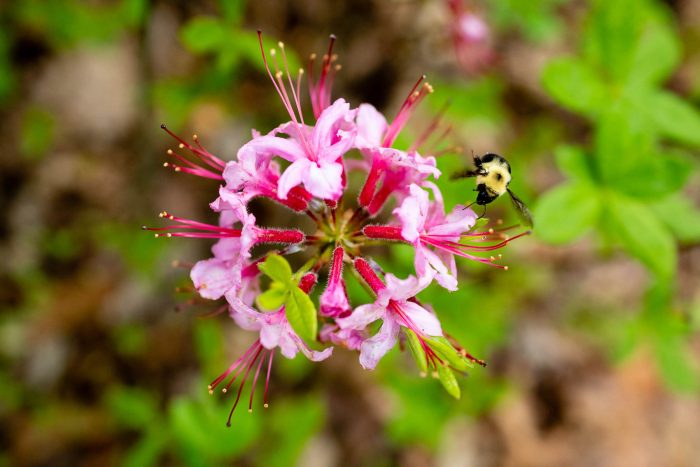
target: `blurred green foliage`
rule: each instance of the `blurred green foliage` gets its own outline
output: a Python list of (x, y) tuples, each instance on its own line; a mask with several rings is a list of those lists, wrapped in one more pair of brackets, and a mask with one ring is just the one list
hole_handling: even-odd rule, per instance
[[(700, 112), (666, 85), (683, 58), (682, 42), (673, 17), (662, 2), (647, 0), (590, 0), (577, 53), (550, 61), (542, 72), (542, 87), (558, 106), (585, 121), (591, 138), (587, 144), (574, 145), (556, 118), (528, 122), (528, 133), (512, 142), (514, 186), (524, 200), (533, 200), (526, 164), (539, 155), (550, 152), (565, 181), (543, 194), (534, 206), (535, 237), (555, 245), (570, 244), (584, 237), (594, 238), (603, 256), (619, 250), (642, 263), (651, 276), (643, 308), (624, 318), (619, 309), (597, 310), (589, 323), (581, 313), (570, 321), (577, 330), (588, 330), (615, 359), (623, 359), (641, 345), (648, 347), (668, 385), (675, 389), (694, 393), (700, 388), (698, 368), (687, 348), (688, 337), (700, 328), (700, 304), (681, 304), (675, 295), (679, 246), (700, 242), (700, 213), (685, 189), (697, 170), (697, 151), (700, 146)], [(132, 466), (178, 463), (189, 465), (217, 465), (243, 459), (254, 465), (294, 465), (310, 440), (322, 430), (327, 418), (326, 400), (313, 390), (303, 396), (280, 394), (268, 411), (236, 412), (231, 430), (224, 425), (232, 399), (206, 395), (206, 382), (228, 365), (220, 322), (201, 320), (194, 323), (194, 347), (200, 374), (190, 386), (169, 394), (130, 386), (116, 386), (102, 400), (117, 431), (134, 439), (121, 463)], [(243, 28), (246, 1), (219, 1), (217, 16), (198, 16), (188, 21), (178, 34), (184, 48), (202, 59), (198, 74), (159, 80), (148, 90), (162, 119), (175, 127), (185, 124), (190, 112), (202, 99), (216, 97), (233, 113), (248, 104), (236, 98), (236, 84), (249, 66), (266, 81), (255, 32)], [(405, 354), (394, 351), (382, 361), (375, 375), (396, 406), (388, 422), (387, 433), (392, 443), (437, 449), (446, 423), (459, 416), (480, 417), (515, 390), (503, 375), (477, 369), (466, 378), (442, 378), (453, 395), (462, 387), (460, 401), (446, 396), (438, 381), (422, 379)], [(438, 311), (444, 327), (476, 357), (488, 356), (508, 342), (519, 304), (541, 290), (547, 271), (536, 263), (504, 274), (471, 275), (484, 267), (463, 261), (460, 290), (450, 295), (434, 286), (419, 297)], [(14, 3), (3, 15), (12, 19), (12, 27), (0, 28), (0, 105), (14, 99), (18, 78), (11, 62), (12, 29), (28, 29), (57, 50), (117, 40), (122, 33), (140, 29), (149, 16), (149, 1), (128, 0), (106, 3), (31, 0)], [(53, 258), (70, 259), (79, 253), (81, 234), (99, 242), (106, 250), (115, 252), (139, 281), (147, 282), (156, 264), (174, 256), (166, 245), (112, 220), (94, 225), (85, 233), (66, 227), (42, 236), (40, 248)], [(449, 96), (452, 102), (445, 118), (469, 129), (493, 135), (510, 124), (505, 79), (495, 74), (469, 82), (435, 79), (436, 96)], [(565, 0), (510, 0), (490, 3), (487, 10), (501, 30), (518, 30), (526, 41), (550, 42), (565, 34), (558, 10), (570, 3)], [(43, 108), (25, 107), (19, 125), (19, 151), (30, 164), (40, 162), (51, 150), (61, 122)], [(138, 356), (149, 346), (149, 336), (139, 324), (128, 323), (116, 327), (112, 338), (117, 353)], [(39, 310), (47, 289), (44, 277), (33, 269), (15, 276), (28, 296), (26, 307)], [(314, 369), (302, 356), (292, 361), (275, 360), (276, 378), (299, 386)], [(413, 252), (409, 246), (398, 246), (378, 262), (402, 277), (413, 271)], [(4, 369), (0, 374), (1, 412), (21, 405), (24, 389)], [(9, 354), (22, 333), (11, 318), (3, 317), (0, 328), (3, 351)], [(439, 181), (448, 208), (466, 201), (464, 184)], [(367, 302), (370, 298), (361, 283), (347, 281), (352, 301)], [(438, 162), (445, 175), (462, 167), (465, 160), (449, 155)], [(288, 50), (292, 70), (299, 60)], [(265, 39), (268, 50), (275, 41)]]
[(593, 1), (582, 35), (579, 55), (555, 59), (546, 66), (542, 78), (544, 88), (562, 106), (587, 118), (592, 125), (593, 139), (591, 148), (560, 146), (556, 151), (556, 163), (569, 180), (541, 196), (535, 210), (540, 239), (559, 244), (571, 242), (593, 228), (604, 245), (616, 245), (643, 263), (653, 276), (645, 310), (625, 333), (628, 350), (641, 341), (649, 344), (667, 381), (674, 387), (694, 391), (698, 389), (699, 375), (689, 360), (683, 337), (689, 333), (687, 322), (674, 308), (673, 299), (678, 258), (677, 242), (698, 243), (700, 212), (682, 192), (698, 162), (690, 152), (700, 146), (700, 112), (677, 95), (662, 87), (678, 65), (682, 55), (681, 42), (671, 15), (661, 3), (649, 1)]

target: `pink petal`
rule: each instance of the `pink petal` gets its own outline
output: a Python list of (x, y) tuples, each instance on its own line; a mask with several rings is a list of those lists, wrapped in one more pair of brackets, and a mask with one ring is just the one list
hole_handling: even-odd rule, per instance
[(368, 304), (357, 307), (348, 317), (336, 319), (336, 323), (343, 329), (348, 329), (363, 330), (371, 323), (383, 317), (387, 308), (373, 304)]
[(308, 159), (301, 158), (290, 165), (281, 176), (278, 182), (278, 196), (282, 199), (287, 199), (287, 195), (290, 190), (301, 183), (305, 173), (307, 173), (311, 165), (316, 165), (311, 163)]
[(305, 188), (313, 195), (319, 198), (335, 200), (339, 198), (342, 193), (343, 188), (342, 179), (342, 174), (343, 168), (341, 163), (331, 163), (320, 161), (320, 166), (314, 163), (309, 163), (302, 175)]
[(337, 133), (343, 120), (350, 120), (350, 105), (342, 99), (337, 99), (334, 103), (325, 109), (318, 118), (316, 124), (311, 133), (311, 146), (317, 155), (321, 154), (327, 148), (336, 142)]
[(231, 262), (214, 258), (212, 259), (198, 261), (191, 270), (190, 276), (193, 283), (198, 292), (203, 298), (215, 300), (220, 298), (231, 288), (237, 285), (238, 282), (236, 273)]
[[(477, 217), (476, 213), (470, 208), (464, 209), (463, 205), (457, 205), (445, 218), (443, 224), (432, 226), (428, 231), (428, 235), (445, 235), (457, 237), (463, 233), (469, 231), (475, 224)], [(449, 238), (445, 238), (445, 240), (449, 240), (456, 241), (456, 239)]]
[[(277, 343), (280, 349), (280, 351), (284, 356), (288, 358), (292, 358), (296, 357), (299, 351), (299, 347), (294, 337), (290, 332), (293, 332), (287, 323), (286, 327), (289, 328), (286, 333), (283, 329), (284, 326), (279, 325), (277, 326), (280, 330), (280, 334)], [(264, 345), (263, 341), (262, 332), (260, 334), (260, 343)], [(267, 348), (274, 348), (270, 347), (264, 346)]]
[(411, 302), (402, 302), (400, 306), (406, 315), (421, 333), (431, 336), (443, 336), (441, 326), (436, 316), (432, 314), (422, 307), (415, 303)]
[(239, 256), (241, 249), (241, 243), (239, 238), (222, 238), (215, 243), (212, 247), (212, 251), (215, 257), (222, 260), (235, 260)]
[(333, 347), (329, 347), (321, 351), (315, 351), (310, 349), (305, 343), (301, 342), (298, 347), (305, 356), (311, 361), (316, 362), (324, 360), (331, 356), (333, 351)]
[(266, 135), (254, 139), (247, 143), (239, 151), (240, 155), (242, 151), (245, 154), (244, 159), (253, 153), (258, 157), (267, 157), (278, 156), (291, 162), (300, 159), (306, 158), (306, 154), (299, 142), (292, 138), (288, 139), (275, 136)]
[(355, 143), (358, 148), (368, 148), (376, 146), (380, 146), (388, 125), (386, 120), (382, 114), (376, 110), (376, 108), (369, 104), (361, 104), (358, 109), (356, 119), (358, 134)]
[(425, 268), (422, 273), (418, 271), (419, 256), (421, 256), (421, 260), (423, 263), (421, 267), (429, 266), (435, 273), (435, 279), (440, 285), (450, 291), (455, 291), (458, 287), (458, 281), (454, 276), (450, 274), (450, 270), (434, 252), (424, 247), (422, 247), (416, 250), (416, 269), (419, 276), (424, 275), (425, 273)]
[(400, 327), (392, 316), (387, 315), (378, 333), (363, 342), (361, 346), (359, 360), (362, 367), (366, 369), (374, 369), (382, 357), (396, 344)]
[(410, 192), (410, 196), (405, 199), (399, 208), (396, 208), (393, 212), (400, 218), (402, 225), (402, 237), (410, 242), (415, 242), (425, 229), (426, 218), (429, 208), (429, 202), (428, 193), (417, 185), (411, 184), (409, 188)]
[(405, 300), (413, 297), (428, 286), (432, 280), (433, 275), (431, 270), (427, 270), (424, 277), (409, 276), (405, 279), (399, 279), (391, 273), (385, 275), (386, 289), (380, 293), (378, 303), (384, 303), (383, 299), (388, 303), (389, 298), (398, 301)]

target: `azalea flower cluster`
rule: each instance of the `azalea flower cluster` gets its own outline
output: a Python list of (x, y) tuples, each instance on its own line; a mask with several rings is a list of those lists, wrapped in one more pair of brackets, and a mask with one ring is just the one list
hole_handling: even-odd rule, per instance
[[(422, 373), (437, 376), (451, 394), (460, 396), (454, 373), (483, 362), (471, 356), (444, 332), (435, 312), (416, 296), (433, 282), (451, 292), (458, 289), (457, 256), (505, 269), (491, 253), (520, 235), (509, 237), (502, 231), (476, 229), (478, 217), (468, 206), (456, 205), (447, 213), (440, 190), (432, 181), (440, 176), (434, 153), (418, 152), (441, 125), (435, 120), (406, 151), (393, 146), (417, 105), (433, 90), (421, 77), (413, 87), (393, 120), (389, 122), (374, 106), (364, 103), (354, 107), (341, 98), (331, 101), (331, 86), (338, 67), (333, 50), (333, 35), (317, 76), (307, 73), (313, 119), (309, 121), (302, 110), (301, 88), (303, 69), (294, 78), (289, 72), (283, 43), (266, 55), (260, 35), (261, 52), (268, 74), (290, 119), (263, 135), (253, 130), (252, 138), (238, 150), (236, 160), (224, 161), (206, 150), (195, 135), (191, 144), (162, 127), (178, 141), (180, 152), (167, 151), (174, 161), (164, 164), (175, 170), (215, 180), (220, 184), (217, 198), (209, 206), (219, 214), (218, 226), (161, 213), (170, 225), (152, 229), (158, 236), (216, 239), (211, 256), (194, 264), (190, 276), (197, 293), (206, 300), (225, 300), (224, 308), (241, 328), (259, 334), (253, 345), (209, 386), (210, 392), (218, 388), (227, 393), (235, 383), (238, 387), (231, 415), (238, 404), (246, 382), (251, 380), (249, 406), (250, 411), (260, 374), (265, 373), (263, 402), (266, 408), (273, 356), (277, 347), (285, 358), (294, 358), (299, 352), (313, 362), (329, 358), (336, 346), (358, 351), (361, 367), (371, 370), (399, 342), (410, 349)], [(316, 230), (304, 233), (300, 229), (262, 226), (247, 207), (252, 198), (265, 198), (313, 220)], [(402, 279), (384, 271), (366, 254), (367, 245), (409, 243), (415, 252), (415, 274)], [(351, 303), (345, 282), (353, 276), (375, 296), (372, 303)], [(358, 194), (349, 190), (348, 172), (363, 172), (365, 180)], [(318, 307), (310, 295), (322, 275), (328, 278), (319, 288)], [(263, 243), (277, 245), (274, 249), (256, 248)], [(295, 272), (289, 263), (305, 263)]]

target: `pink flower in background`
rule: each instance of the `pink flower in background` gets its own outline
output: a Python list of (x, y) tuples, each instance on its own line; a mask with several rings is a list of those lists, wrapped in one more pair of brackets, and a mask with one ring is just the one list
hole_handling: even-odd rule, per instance
[(451, 21), (450, 28), (455, 54), (460, 67), (468, 74), (478, 74), (489, 68), (495, 60), (495, 54), (492, 43), (491, 31), (489, 26), (482, 15), (468, 5), (468, 1), (460, 0), (447, 0)]
[[(409, 345), (422, 373), (429, 369), (438, 376), (465, 371), (474, 358), (444, 335), (437, 314), (415, 297), (435, 279), (444, 289), (458, 289), (456, 255), (495, 266), (497, 257), (486, 255), (524, 234), (508, 237), (503, 230), (474, 231), (476, 216), (472, 210), (458, 204), (447, 214), (439, 188), (429, 180), (440, 176), (435, 157), (440, 151), (422, 149), (438, 127), (440, 115), (404, 150), (393, 146), (419, 102), (433, 91), (431, 86), (419, 79), (390, 124), (372, 105), (364, 103), (354, 108), (342, 98), (331, 101), (331, 84), (339, 67), (332, 51), (334, 37), (323, 57), (319, 77), (308, 74), (314, 122), (305, 122), (300, 93), (303, 69), (294, 77), (290, 74), (283, 43), (268, 53), (276, 59), (268, 61), (259, 37), (265, 68), (290, 118), (265, 134), (254, 131), (251, 139), (240, 147), (234, 161), (223, 161), (205, 150), (195, 135), (192, 145), (165, 129), (178, 141), (178, 148), (189, 150), (191, 160), (171, 150), (167, 153), (178, 162), (167, 167), (220, 182), (218, 196), (209, 206), (220, 217), (217, 225), (161, 214), (171, 225), (151, 229), (157, 236), (215, 239), (211, 257), (195, 263), (189, 273), (200, 300), (221, 300), (238, 327), (258, 334), (256, 340), (241, 357), (210, 385), (210, 391), (225, 383), (224, 392), (239, 384), (228, 424), (247, 382), (252, 380), (248, 409), (252, 410), (256, 385), (261, 373), (265, 373), (264, 407), (268, 404), (267, 395), (274, 352), (278, 347), (282, 355), (291, 359), (300, 352), (311, 361), (328, 359), (336, 345), (358, 352), (361, 366), (371, 370), (398, 341)], [(416, 275), (401, 280), (383, 271), (368, 255), (370, 245), (404, 242), (413, 246)], [(307, 235), (295, 226), (305, 224), (295, 220), (291, 228), (261, 226), (248, 208), (252, 198), (261, 198), (290, 209), (293, 215), (308, 217), (314, 227)], [(351, 275), (357, 275), (375, 298), (368, 303), (348, 295)], [(354, 206), (355, 191), (347, 189), (348, 171), (358, 171), (366, 179)], [(377, 215), (391, 198), (398, 203), (383, 224), (378, 224)], [(328, 279), (317, 300), (309, 294), (319, 275)], [(437, 137), (438, 142), (449, 132), (449, 128)], [(273, 244), (275, 249), (259, 247), (263, 244)], [(303, 255), (287, 256), (302, 251)]]

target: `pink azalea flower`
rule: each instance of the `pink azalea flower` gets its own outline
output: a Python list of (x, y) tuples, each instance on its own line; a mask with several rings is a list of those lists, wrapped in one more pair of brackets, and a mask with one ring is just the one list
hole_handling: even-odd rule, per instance
[[(485, 257), (475, 256), (469, 252), (490, 252), (501, 248), (511, 241), (530, 233), (524, 232), (512, 237), (504, 234), (505, 229), (498, 231), (491, 229), (485, 232), (470, 232), (478, 216), (470, 209), (459, 204), (445, 216), (442, 197), (437, 187), (431, 183), (425, 183), (433, 190), (435, 201), (430, 202), (426, 191), (416, 185), (410, 185), (410, 195), (394, 212), (401, 222), (401, 226), (385, 225), (368, 225), (363, 228), (363, 233), (367, 238), (410, 242), (415, 248), (415, 265), (417, 274), (421, 277), (425, 275), (436, 278), (437, 282), (450, 291), (457, 290), (455, 255), (504, 269), (509, 268), (494, 263), (498, 257), (493, 256)], [(493, 241), (497, 243), (481, 244)]]
[[(303, 184), (306, 190), (314, 196), (323, 199), (337, 200), (342, 193), (344, 186), (342, 177), (343, 167), (341, 156), (353, 146), (355, 131), (353, 120), (354, 113), (343, 99), (339, 99), (322, 112), (313, 128), (298, 125), (293, 122), (275, 130), (274, 133), (255, 138), (244, 146), (245, 150), (253, 152), (257, 157), (268, 157), (277, 156), (291, 162), (278, 181), (277, 192), (280, 199), (286, 199), (290, 190), (297, 185)], [(282, 138), (277, 134), (286, 134), (289, 138)]]
[(434, 240), (457, 242), (462, 234), (470, 230), (475, 224), (477, 217), (473, 210), (460, 205), (455, 206), (449, 214), (445, 216), (442, 196), (438, 188), (433, 184), (425, 184), (432, 188), (435, 200), (430, 202), (427, 191), (414, 184), (410, 188), (410, 194), (394, 212), (402, 223), (401, 236), (407, 241), (413, 244), (415, 251), (415, 265), (417, 276), (422, 277), (428, 274), (434, 274), (436, 281), (445, 288), (451, 291), (457, 290), (457, 272), (454, 254), (447, 250), (439, 249), (433, 252), (429, 247)]
[(355, 261), (355, 267), (360, 274), (377, 295), (377, 299), (374, 303), (357, 307), (350, 316), (336, 320), (341, 329), (360, 330), (366, 329), (368, 325), (380, 319), (384, 322), (379, 331), (373, 336), (363, 342), (360, 349), (360, 364), (366, 369), (374, 369), (379, 361), (397, 342), (401, 327), (409, 329), (419, 336), (442, 336), (442, 330), (439, 322), (435, 316), (423, 307), (412, 301), (416, 294), (428, 286), (432, 278), (426, 275), (421, 279), (411, 276), (403, 281), (388, 273), (385, 277), (387, 284), (383, 284), (366, 261), (360, 258)]
[(279, 165), (268, 157), (258, 157), (254, 149), (250, 144), (246, 144), (239, 150), (236, 161), (229, 161), (224, 169), (223, 175), (226, 185), (220, 188), (220, 197), (223, 202), (234, 203), (234, 199), (246, 205), (253, 197), (267, 197), (296, 211), (303, 213), (307, 208), (312, 195), (301, 187), (296, 187), (287, 193), (285, 200), (279, 197), (277, 189), (280, 176)]
[[(237, 380), (238, 376), (242, 376), (234, 403), (230, 411), (226, 426), (231, 426), (231, 418), (238, 404), (244, 387), (251, 370), (255, 369), (253, 380), (251, 385), (248, 411), (252, 412), (253, 401), (259, 375), (264, 362), (267, 358), (267, 368), (265, 386), (263, 397), (264, 407), (268, 408), (268, 392), (274, 349), (278, 347), (284, 356), (291, 359), (300, 351), (312, 361), (320, 361), (328, 358), (334, 349), (330, 347), (322, 351), (312, 351), (293, 330), (285, 317), (284, 308), (272, 313), (260, 313), (246, 304), (238, 297), (229, 297), (232, 317), (241, 328), (259, 332), (259, 338), (248, 348), (244, 354), (231, 364), (228, 369), (215, 379), (208, 387), (210, 393), (225, 380), (230, 377), (229, 381), (222, 390), (225, 394)], [(300, 282), (300, 287), (308, 294), (316, 282), (316, 275), (309, 273), (304, 276)]]
[(389, 125), (383, 115), (369, 104), (360, 104), (356, 116), (357, 134), (355, 145), (370, 161), (369, 174), (359, 197), (359, 205), (367, 208), (372, 216), (379, 211), (390, 195), (394, 194), (400, 201), (406, 194), (406, 187), (413, 183), (420, 183), (432, 174), (436, 178), (440, 176), (434, 156), (423, 157), (413, 147), (408, 151), (401, 151), (391, 147), (394, 141), (417, 105), (432, 89), (426, 82), (421, 87), (422, 77), (412, 89), (393, 122)]

